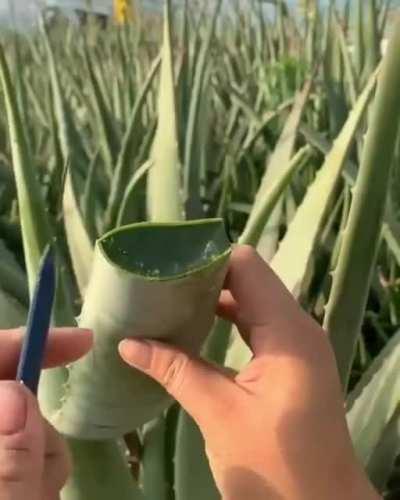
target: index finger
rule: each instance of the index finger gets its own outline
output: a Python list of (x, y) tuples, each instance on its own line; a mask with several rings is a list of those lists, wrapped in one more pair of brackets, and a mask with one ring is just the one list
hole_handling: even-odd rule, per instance
[(265, 349), (271, 335), (276, 336), (289, 333), (294, 335), (298, 330), (298, 319), (304, 320), (305, 314), (287, 289), (277, 276), (254, 249), (249, 246), (237, 246), (232, 253), (229, 271), (225, 285), (226, 290), (222, 294), (218, 310), (219, 314), (230, 319), (235, 322), (244, 338), (255, 354)]
[[(69, 363), (83, 356), (91, 348), (92, 342), (92, 335), (89, 330), (73, 328), (61, 328), (51, 330), (48, 341), (44, 363), (45, 368), (53, 367)], [(21, 349), (24, 333), (23, 329), (13, 329), (0, 331), (0, 379), (12, 379), (15, 377), (16, 369)]]

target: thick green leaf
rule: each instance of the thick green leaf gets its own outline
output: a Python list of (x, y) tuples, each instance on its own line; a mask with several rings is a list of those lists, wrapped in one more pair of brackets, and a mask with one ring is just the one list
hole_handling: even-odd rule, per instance
[[(266, 191), (270, 189), (272, 184), (276, 183), (277, 179), (281, 178), (282, 172), (289, 163), (294, 151), (298, 128), (312, 87), (312, 80), (308, 80), (303, 89), (296, 97), (292, 110), (287, 119), (278, 142), (271, 157), (268, 161), (262, 183), (255, 200), (253, 215), (257, 212), (258, 208), (263, 202)], [(282, 201), (278, 201), (273, 212), (264, 219), (264, 227), (262, 233), (257, 236), (257, 246), (260, 253), (266, 261), (270, 261), (277, 249), (279, 238), (279, 227), (282, 215)], [(247, 239), (244, 235), (242, 238)]]
[(184, 208), (181, 193), (181, 168), (179, 154), (175, 85), (173, 67), (172, 40), (171, 11), (171, 0), (165, 0), (164, 43), (163, 48), (158, 108), (158, 124), (151, 155), (152, 164), (148, 175), (147, 188), (147, 206), (149, 219), (162, 222), (177, 221), (184, 219)]
[(197, 168), (196, 149), (197, 130), (199, 119), (199, 110), (206, 71), (208, 58), (215, 31), (217, 21), (223, 0), (216, 0), (209, 23), (207, 32), (201, 47), (196, 65), (192, 89), (185, 142), (184, 169), (184, 198), (189, 218), (199, 217), (199, 213), (192, 213), (192, 203), (194, 208), (199, 205), (196, 201), (200, 197), (199, 184), (200, 186), (199, 173)]
[(4, 291), (0, 287), (0, 328), (4, 329), (11, 328), (15, 328), (20, 327), (24, 325), (27, 317), (27, 309), (22, 306), (18, 301), (9, 295)]
[[(91, 101), (96, 117), (96, 125), (99, 136), (99, 144), (106, 166), (106, 171), (111, 179), (114, 170), (116, 158), (116, 152), (118, 148), (118, 140), (114, 128), (113, 117), (107, 108), (107, 104), (104, 99), (104, 94), (100, 91), (99, 82), (96, 77), (91, 59), (86, 50), (84, 50), (85, 60), (87, 68), (88, 80), (90, 87), (90, 95)], [(101, 69), (101, 64), (96, 66)]]
[(66, 230), (68, 244), (72, 258), (72, 262), (75, 275), (81, 294), (83, 297), (89, 280), (93, 256), (93, 245), (82, 219), (81, 213), (76, 200), (72, 182), (71, 173), (68, 172), (65, 183), (65, 188), (63, 200), (63, 206), (64, 222)]
[(6, 246), (2, 240), (0, 240), (0, 287), (7, 293), (16, 298), (19, 302), (27, 307), (29, 303), (29, 295), (26, 276), (12, 253)]
[(147, 98), (154, 80), (160, 67), (161, 59), (159, 56), (155, 61), (139, 93), (138, 97), (130, 114), (128, 125), (122, 141), (121, 149), (119, 154), (115, 171), (111, 184), (109, 199), (108, 200), (104, 226), (108, 229), (114, 228), (115, 220), (120, 210), (120, 202), (130, 177), (130, 170), (134, 165), (140, 142), (139, 137), (141, 114), (146, 98)]
[(286, 234), (271, 262), (272, 267), (288, 288), (297, 298), (301, 293), (303, 281), (309, 271), (309, 267), (312, 262), (316, 243), (332, 202), (335, 190), (359, 124), (366, 110), (376, 84), (376, 75), (372, 75), (368, 84), (359, 98), (356, 105), (350, 114), (340, 134), (334, 143), (315, 179), (309, 188), (303, 201), (298, 208), (294, 218), (289, 226)]
[(398, 375), (400, 367), (400, 331), (390, 341), (374, 361), (355, 388), (350, 394), (347, 401), (347, 419), (354, 447), (358, 457), (362, 464), (366, 467), (372, 458), (387, 427), (399, 404), (400, 384), (400, 379)]
[(395, 465), (396, 460), (400, 454), (400, 401), (396, 410), (384, 429), (379, 441), (370, 458), (366, 467), (368, 475), (370, 479), (379, 492), (383, 492), (392, 473)]
[(28, 148), (18, 109), (14, 90), (2, 47), (0, 45), (0, 77), (3, 90), (8, 121), (10, 140), (12, 148), (13, 166), (17, 187), (19, 208), (21, 215), (21, 221), (24, 250), (30, 292), (35, 287), (36, 275), (44, 249), (51, 238), (51, 232), (49, 222), (43, 203), (40, 186), (29, 156)]
[(263, 183), (260, 188), (257, 194), (257, 200), (253, 207), (246, 226), (239, 240), (239, 244), (246, 244), (256, 246), (263, 248), (262, 236), (266, 226), (267, 221), (273, 219), (273, 215), (280, 200), (283, 192), (290, 182), (295, 172), (302, 166), (309, 155), (310, 151), (310, 147), (306, 146), (297, 152), (297, 153), (288, 163), (286, 167), (281, 165), (281, 171), (275, 175), (273, 180), (269, 183)]
[(368, 130), (359, 173), (353, 195), (353, 200), (346, 229), (344, 233), (337, 267), (334, 271), (332, 289), (327, 307), (324, 323), (334, 347), (343, 386), (347, 387), (357, 341), (359, 337), (380, 240), (381, 227), (385, 210), (395, 144), (399, 131), (398, 115), (400, 111), (400, 68), (399, 64), (400, 44), (400, 33), (393, 35), (381, 72), (376, 98), (373, 105), (370, 125)]
[(176, 500), (220, 500), (221, 496), (218, 491), (212, 476), (210, 467), (204, 450), (205, 446), (204, 439), (198, 427), (186, 412), (181, 411), (179, 416), (176, 439), (176, 449), (174, 462), (175, 470), (175, 482), (174, 486), (175, 490)]
[(171, 487), (167, 480), (167, 465), (166, 460), (167, 456), (166, 449), (166, 420), (163, 414), (162, 416), (146, 424), (143, 429), (143, 453), (141, 461), (142, 470), (141, 481), (143, 488), (143, 492), (146, 500), (156, 499), (161, 500), (166, 500), (170, 497)]
[(55, 113), (59, 142), (64, 164), (68, 166), (69, 170), (67, 175), (63, 200), (64, 224), (70, 253), (76, 277), (81, 293), (84, 293), (90, 273), (93, 253), (93, 245), (87, 230), (78, 202), (79, 187), (82, 183), (87, 161), (80, 145), (80, 141), (76, 141), (76, 131), (73, 126), (71, 115), (63, 94), (55, 61), (54, 53), (46, 32), (44, 30), (52, 92), (52, 96)]
[[(84, 439), (106, 439), (121, 436), (159, 415), (171, 402), (164, 389), (144, 374), (130, 368), (121, 360), (117, 349), (118, 343), (128, 335), (168, 340), (193, 353), (198, 352), (213, 323), (215, 308), (226, 273), (230, 249), (222, 220), (212, 219), (188, 223), (153, 224), (145, 223), (122, 227), (105, 235), (97, 242), (91, 276), (79, 322), (81, 326), (93, 329), (95, 337), (93, 350), (81, 360), (71, 365), (61, 406), (51, 417), (51, 421), (62, 433)], [(106, 385), (113, 390), (104, 392)]]
[(140, 204), (138, 207), (138, 202), (141, 202), (141, 184), (144, 184), (144, 180), (153, 162), (150, 160), (136, 170), (129, 183), (125, 191), (120, 207), (117, 222), (117, 227), (138, 221), (140, 218)]
[(128, 466), (123, 445), (112, 441), (96, 442), (89, 443), (70, 439), (69, 443), (74, 465), (74, 472), (61, 494), (61, 500), (109, 500), (113, 498), (120, 500), (146, 500), (134, 481)]

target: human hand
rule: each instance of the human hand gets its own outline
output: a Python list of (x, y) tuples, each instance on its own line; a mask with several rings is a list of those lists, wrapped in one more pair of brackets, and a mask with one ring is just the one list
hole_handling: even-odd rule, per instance
[(218, 313), (235, 323), (254, 354), (252, 361), (239, 375), (233, 376), (199, 359), (194, 359), (166, 344), (150, 341), (125, 340), (120, 345), (120, 354), (127, 363), (148, 374), (165, 387), (168, 391), (196, 421), (205, 439), (207, 453), (215, 480), (224, 500), (266, 500), (370, 500), (380, 498), (370, 484), (355, 457), (345, 419), (344, 404), (334, 357), (326, 333), (299, 306), (272, 271), (250, 247), (239, 246), (233, 251), (226, 287), (221, 296)]
[[(36, 398), (22, 385), (14, 381), (23, 337), (23, 330), (0, 331), (0, 500), (58, 500), (61, 489), (66, 481), (70, 469), (69, 458), (65, 444), (55, 430), (41, 416)], [(85, 354), (91, 348), (92, 338), (89, 331), (75, 329), (58, 329), (50, 333), (45, 362), (45, 367), (52, 367), (71, 362)]]

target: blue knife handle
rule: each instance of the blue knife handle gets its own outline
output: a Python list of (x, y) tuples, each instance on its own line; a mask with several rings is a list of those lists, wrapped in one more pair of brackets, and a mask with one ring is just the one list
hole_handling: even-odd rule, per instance
[(29, 312), (27, 326), (17, 371), (17, 381), (21, 382), (32, 391), (32, 393), (37, 394), (38, 387), (51, 319), (56, 284), (54, 254), (49, 246), (42, 259), (38, 279)]

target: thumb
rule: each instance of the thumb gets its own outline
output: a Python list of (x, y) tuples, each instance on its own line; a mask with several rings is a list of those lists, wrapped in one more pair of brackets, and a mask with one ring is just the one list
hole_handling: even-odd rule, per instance
[(161, 384), (169, 393), (191, 415), (201, 428), (226, 417), (232, 410), (232, 405), (238, 397), (239, 389), (228, 375), (202, 360), (191, 358), (187, 354), (161, 342), (136, 340), (129, 339), (121, 342), (119, 346), (120, 355), (127, 364), (145, 373)]
[(44, 428), (36, 399), (25, 387), (16, 382), (0, 381), (0, 500), (39, 500), (41, 496), (41, 486), (43, 470), (44, 452)]

